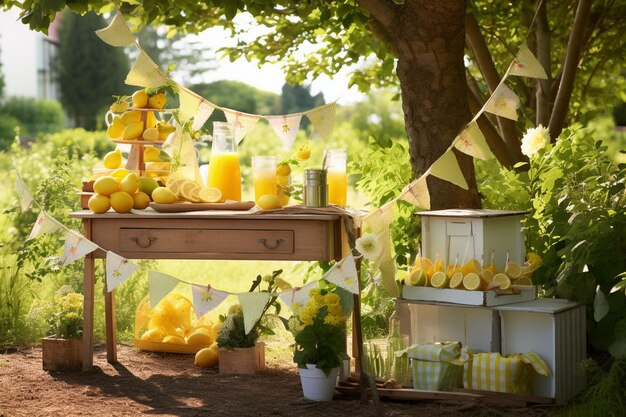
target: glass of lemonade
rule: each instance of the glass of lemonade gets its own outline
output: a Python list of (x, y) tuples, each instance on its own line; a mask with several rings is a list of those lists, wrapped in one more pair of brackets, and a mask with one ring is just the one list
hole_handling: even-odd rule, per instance
[(276, 173), (277, 165), (277, 161), (275, 156), (252, 156), (252, 169), (254, 189), (255, 201), (257, 204), (261, 196), (268, 194), (276, 195), (277, 191)]
[(346, 171), (347, 151), (344, 149), (332, 149), (326, 151), (324, 156), (325, 162), (325, 167), (327, 170), (328, 196), (328, 203), (341, 206), (346, 206), (347, 194), (347, 175)]

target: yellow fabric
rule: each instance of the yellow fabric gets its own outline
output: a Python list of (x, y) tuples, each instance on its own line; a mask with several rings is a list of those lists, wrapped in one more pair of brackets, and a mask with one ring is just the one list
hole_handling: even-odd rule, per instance
[(148, 55), (142, 50), (140, 50), (139, 54), (128, 75), (125, 81), (126, 84), (150, 88), (157, 88), (166, 85), (167, 81), (166, 77)]
[(517, 110), (520, 104), (520, 101), (516, 94), (503, 83), (496, 88), (496, 89), (490, 97), (484, 107), (484, 110), (490, 113), (510, 119), (514, 120), (518, 120)]
[(364, 216), (362, 220), (365, 224), (371, 228), (373, 233), (379, 234), (388, 228), (394, 217), (394, 210), (395, 206), (393, 200), (392, 202), (387, 203), (381, 207), (371, 212)]
[(185, 87), (178, 85), (179, 104), (179, 113), (183, 121), (187, 121), (196, 115), (200, 105), (202, 98), (197, 95)]
[(456, 139), (454, 145), (459, 151), (479, 159), (486, 160), (492, 158), (492, 154), (484, 136), (476, 121), (472, 121), (459, 135)]
[(449, 149), (431, 165), (427, 172), (429, 174), (452, 183), (466, 190), (469, 188), (464, 176), (460, 168), (456, 157), (451, 149)]
[(406, 349), (412, 364), (414, 389), (425, 390), (434, 390), (441, 391), (461, 386), (463, 369), (460, 359), (462, 350), (460, 342), (443, 342), (439, 343), (414, 345)]
[(109, 25), (105, 28), (95, 31), (96, 35), (106, 43), (110, 45), (118, 47), (127, 46), (133, 44), (135, 40), (128, 26), (121, 13), (118, 10), (116, 14)]
[(430, 197), (427, 185), (426, 179), (426, 175), (423, 176), (411, 182), (408, 186), (404, 188), (399, 198), (417, 206), (418, 207), (426, 210), (430, 210)]
[(525, 43), (520, 48), (508, 71), (509, 75), (524, 76), (543, 79), (547, 79), (547, 75), (543, 67)]
[(312, 123), (317, 133), (325, 143), (329, 141), (332, 135), (334, 125), (336, 108), (336, 103), (334, 102), (313, 109), (304, 113)]

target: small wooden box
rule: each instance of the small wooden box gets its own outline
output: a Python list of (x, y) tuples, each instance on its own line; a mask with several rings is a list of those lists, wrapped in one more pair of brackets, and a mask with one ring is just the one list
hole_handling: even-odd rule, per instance
[(47, 337), (42, 340), (42, 355), (43, 369), (48, 371), (75, 370), (81, 369), (82, 364), (82, 341), (77, 339), (64, 339), (52, 337)]
[(219, 372), (226, 374), (253, 374), (265, 370), (265, 344), (262, 342), (257, 342), (256, 347), (246, 348), (237, 348), (230, 350), (223, 348), (219, 348)]

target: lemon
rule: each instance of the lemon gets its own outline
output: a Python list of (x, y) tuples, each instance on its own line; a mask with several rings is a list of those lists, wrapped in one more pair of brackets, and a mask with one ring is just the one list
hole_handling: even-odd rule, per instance
[(118, 213), (126, 213), (130, 212), (133, 207), (134, 203), (133, 197), (129, 193), (122, 191), (118, 191), (110, 195), (110, 203), (112, 208)]
[(187, 344), (193, 346), (204, 346), (209, 347), (213, 342), (211, 335), (204, 329), (200, 328), (195, 330), (187, 339)]
[(159, 204), (171, 204), (177, 201), (176, 195), (166, 187), (158, 187), (153, 190), (152, 195), (152, 200)]
[(145, 193), (148, 197), (152, 195), (153, 190), (157, 188), (159, 185), (157, 181), (152, 178), (146, 177), (140, 177), (138, 181), (139, 187), (139, 191)]
[(125, 192), (131, 195), (131, 196), (138, 191), (139, 185), (137, 173), (131, 172), (126, 175), (120, 183), (120, 190)]
[(160, 92), (149, 97), (148, 104), (149, 107), (155, 109), (163, 109), (166, 103), (166, 97), (165, 93)]
[(128, 102), (123, 100), (121, 98), (118, 100), (110, 106), (110, 111), (114, 113), (122, 113), (128, 110), (129, 106)]
[(498, 272), (496, 266), (492, 263), (488, 263), (490, 264), (485, 265), (484, 270), (488, 270), (489, 271), (494, 275)]
[(115, 169), (120, 167), (122, 163), (122, 155), (121, 150), (117, 149), (106, 154), (103, 159), (103, 164), (105, 168), (110, 169)]
[(511, 281), (507, 275), (502, 273), (499, 273), (494, 276), (492, 283), (492, 285), (497, 286), (501, 289), (504, 290), (509, 289), (511, 285)]
[(428, 278), (427, 280), (427, 275), (425, 271), (421, 269), (416, 269), (411, 272), (411, 274), (407, 277), (408, 281), (408, 285), (417, 286), (427, 286)]
[(125, 126), (122, 137), (125, 140), (134, 140), (140, 138), (143, 132), (144, 128), (144, 121), (136, 121), (130, 123)]
[(433, 275), (431, 279), (431, 283), (432, 287), (439, 288), (446, 288), (448, 285), (449, 280), (447, 275), (443, 272), (442, 271), (438, 271), (433, 274)]
[(175, 344), (185, 344), (184, 338), (178, 335), (169, 335), (165, 337), (162, 342), (164, 343)]
[(280, 175), (276, 175), (276, 181), (277, 185), (281, 187), (286, 188), (289, 186), (289, 177), (287, 176)]
[(282, 206), (284, 207), (288, 205), (290, 201), (291, 197), (285, 190), (284, 188), (278, 186), (278, 190), (277, 195)]
[(104, 195), (95, 194), (89, 198), (88, 202), (88, 206), (91, 211), (97, 214), (101, 214), (107, 212), (110, 208), (109, 196)]
[(132, 195), (133, 201), (133, 208), (136, 209), (144, 209), (149, 206), (150, 201), (151, 202), (150, 198), (146, 193), (139, 191)]
[[(143, 158), (144, 156), (144, 162), (161, 162), (162, 160), (160, 157), (160, 149), (152, 147), (146, 147), (144, 150)], [(144, 133), (144, 140), (145, 138), (145, 131)], [(149, 130), (151, 129), (147, 129), (146, 132)]]
[(423, 257), (418, 257), (415, 262), (414, 267), (413, 265), (412, 271), (419, 269), (422, 269), (428, 276), (429, 272), (433, 269), (433, 263), (429, 258)]
[(530, 277), (526, 276), (523, 276), (516, 280), (515, 284), (518, 285), (532, 286), (533, 285), (532, 280)]
[(120, 184), (117, 179), (111, 176), (105, 176), (97, 179), (94, 183), (93, 188), (95, 193), (108, 196), (120, 190)]
[(452, 289), (457, 289), (462, 287), (463, 281), (463, 274), (459, 271), (453, 274), (449, 282), (449, 287)]
[(131, 110), (132, 111), (127, 111), (123, 113), (120, 117), (120, 118), (124, 125), (127, 125), (134, 122), (138, 122), (141, 121), (142, 116), (142, 112), (141, 111)]
[(163, 121), (157, 123), (156, 127), (159, 133), (159, 140), (166, 140), (169, 135), (174, 132), (175, 132), (176, 128), (174, 126), (167, 122)]
[(288, 176), (291, 172), (292, 171), (290, 165), (286, 163), (282, 163), (278, 165), (276, 171), (276, 175), (283, 176)]
[(133, 107), (136, 108), (146, 108), (148, 104), (148, 95), (144, 88), (143, 90), (139, 90), (132, 94), (132, 99)]
[(516, 279), (520, 277), (522, 273), (522, 269), (519, 264), (518, 264), (514, 262), (509, 262), (506, 266), (505, 271), (506, 275), (507, 275), (512, 279)]
[(465, 275), (469, 274), (470, 273), (474, 273), (478, 274), (482, 271), (482, 267), (480, 262), (476, 259), (474, 258), (469, 261), (463, 265), (461, 267), (461, 272)]
[(108, 126), (107, 131), (107, 136), (112, 139), (116, 139), (121, 137), (122, 136), (125, 125), (120, 116), (115, 116), (112, 121), (112, 123)]
[(217, 351), (208, 347), (198, 351), (195, 356), (194, 363), (197, 366), (203, 368), (209, 368), (214, 366), (218, 364), (219, 355)]
[(208, 348), (214, 351), (219, 358), (219, 345), (215, 342)]
[(156, 327), (147, 331), (142, 335), (141, 340), (151, 342), (160, 342), (164, 339), (165, 335), (165, 331), (161, 328), (160, 327)]
[[(146, 119), (146, 127), (147, 129), (152, 128), (156, 128), (157, 122), (156, 116), (155, 116), (154, 112), (147, 112)], [(158, 136), (158, 129), (157, 131), (157, 138)], [(157, 140), (159, 139), (154, 139)]]
[(461, 277), (462, 275), (461, 270), (459, 266), (454, 264), (449, 264), (446, 269), (446, 271), (447, 275), (451, 277), (456, 273), (461, 273)]
[(147, 141), (155, 141), (159, 140), (159, 133), (157, 129), (153, 127), (151, 128), (147, 128), (147, 129), (143, 131), (142, 138)]
[(481, 288), (482, 282), (480, 276), (473, 272), (470, 272), (463, 277), (463, 287), (467, 290), (478, 290)]
[(488, 284), (492, 282), (495, 274), (491, 272), (492, 271), (488, 269), (484, 269), (480, 275), (484, 282)]
[(278, 209), (282, 208), (280, 201), (276, 195), (272, 194), (265, 194), (260, 197), (257, 204), (261, 209), (266, 210), (271, 210)]
[(199, 195), (200, 200), (206, 203), (215, 203), (220, 201), (222, 197), (222, 193), (218, 188), (212, 187), (205, 187), (200, 190)]
[(115, 178), (116, 180), (121, 181), (130, 171), (124, 168), (120, 168), (116, 169), (109, 175)]
[(444, 272), (446, 271), (445, 262), (443, 259), (440, 259), (436, 260), (431, 271), (432, 275), (433, 275), (437, 272)]
[(297, 159), (302, 161), (307, 160), (310, 158), (311, 152), (308, 148), (302, 148), (296, 153), (296, 157)]

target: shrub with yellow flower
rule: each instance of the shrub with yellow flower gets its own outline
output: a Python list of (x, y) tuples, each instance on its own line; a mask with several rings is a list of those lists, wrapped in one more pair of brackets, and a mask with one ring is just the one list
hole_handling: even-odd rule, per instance
[(68, 286), (62, 286), (54, 295), (53, 300), (34, 302), (29, 313), (29, 318), (39, 318), (44, 320), (48, 328), (49, 335), (65, 339), (81, 339), (83, 331), (83, 295), (75, 292)]

